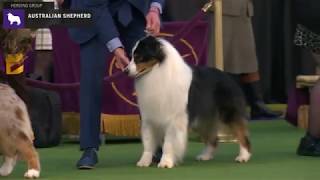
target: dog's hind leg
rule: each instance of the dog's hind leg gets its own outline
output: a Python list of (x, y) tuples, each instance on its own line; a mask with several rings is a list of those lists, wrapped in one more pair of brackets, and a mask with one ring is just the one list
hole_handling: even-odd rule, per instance
[(196, 159), (200, 161), (204, 161), (211, 160), (213, 157), (215, 150), (216, 149), (218, 144), (217, 132), (215, 129), (211, 134), (204, 137), (203, 138), (203, 142), (205, 143), (205, 147), (202, 152), (202, 153), (197, 156)]
[(187, 141), (187, 120), (186, 116), (185, 116), (175, 119), (177, 120), (172, 121), (172, 123), (168, 128), (166, 132), (163, 147), (163, 154), (161, 158), (160, 162), (158, 165), (159, 168), (171, 168), (175, 166), (179, 161), (182, 161), (186, 149)]
[(5, 156), (4, 158), (4, 162), (1, 167), (0, 170), (0, 176), (8, 176), (10, 173), (11, 175), (11, 173), (14, 168), (16, 164), (17, 158), (16, 154), (15, 156), (9, 157), (10, 156)]
[(20, 137), (17, 141), (17, 149), (23, 159), (27, 162), (28, 168), (27, 172), (24, 175), (25, 178), (29, 178), (31, 179), (35, 178), (39, 178), (40, 174), (40, 164), (38, 154), (31, 141), (25, 134), (21, 133), (20, 132)]
[(248, 131), (246, 121), (243, 120), (243, 121), (233, 123), (232, 126), (232, 128), (239, 142), (239, 148), (240, 146), (239, 154), (236, 158), (235, 161), (241, 163), (249, 161), (249, 160), (251, 156), (251, 145), (248, 136)]
[(140, 159), (137, 163), (137, 166), (142, 167), (147, 167), (151, 165), (153, 156), (159, 143), (157, 141), (155, 137), (155, 133), (150, 125), (149, 125), (142, 120), (142, 131), (141, 129), (142, 137), (143, 148), (143, 153)]

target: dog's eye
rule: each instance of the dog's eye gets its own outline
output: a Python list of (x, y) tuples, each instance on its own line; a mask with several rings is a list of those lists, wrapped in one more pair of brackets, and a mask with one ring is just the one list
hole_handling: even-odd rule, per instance
[(135, 54), (134, 57), (134, 61), (137, 62), (142, 62), (143, 58), (142, 57)]

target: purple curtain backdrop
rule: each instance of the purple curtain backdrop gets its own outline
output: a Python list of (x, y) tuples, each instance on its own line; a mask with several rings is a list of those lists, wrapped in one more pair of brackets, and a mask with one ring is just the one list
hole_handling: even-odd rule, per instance
[[(54, 83), (72, 83), (79, 82), (80, 78), (79, 65), (79, 46), (70, 40), (67, 29), (63, 28), (52, 28), (54, 55)], [(133, 87), (133, 80), (128, 77), (123, 76), (118, 79), (116, 79), (112, 82), (105, 82), (103, 104), (103, 113), (119, 115), (128, 114), (138, 114), (138, 109), (136, 105), (136, 99)], [(188, 63), (202, 65), (206, 64), (207, 41), (208, 25), (204, 22), (198, 22), (197, 24), (190, 32), (187, 36), (176, 42), (174, 44), (180, 52), (185, 58)], [(57, 91), (60, 93), (62, 101), (62, 107), (64, 112), (79, 112), (79, 89), (65, 89)], [(164, 23), (162, 36), (167, 37), (171, 37), (184, 26), (187, 22), (176, 22), (172, 23)], [(119, 71), (114, 65), (113, 56), (106, 59), (108, 62), (108, 66), (106, 76), (109, 76)]]

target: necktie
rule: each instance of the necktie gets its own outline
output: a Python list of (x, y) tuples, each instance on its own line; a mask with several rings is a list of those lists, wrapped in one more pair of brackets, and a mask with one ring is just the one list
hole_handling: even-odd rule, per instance
[(126, 27), (131, 21), (132, 19), (132, 13), (131, 8), (129, 3), (126, 2), (122, 4), (118, 11), (118, 19), (121, 24)]

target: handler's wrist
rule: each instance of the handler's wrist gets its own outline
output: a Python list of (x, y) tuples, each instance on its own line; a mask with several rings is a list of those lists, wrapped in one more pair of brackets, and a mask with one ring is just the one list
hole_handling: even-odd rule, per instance
[(160, 10), (156, 7), (152, 7), (149, 9), (149, 13), (156, 13), (158, 16), (160, 14)]

